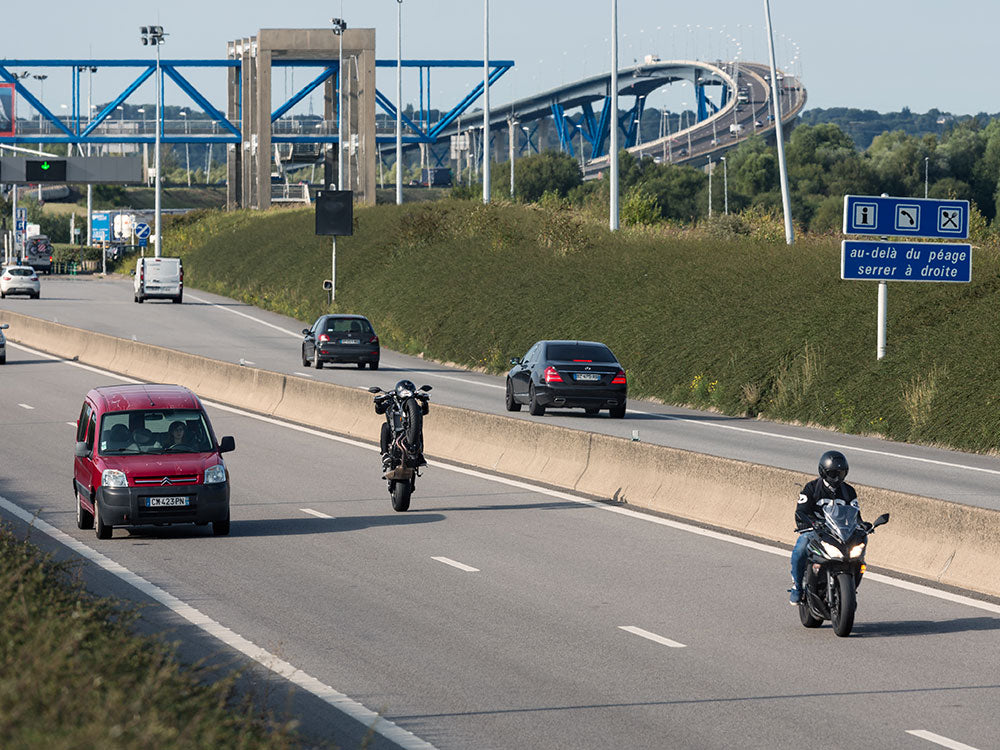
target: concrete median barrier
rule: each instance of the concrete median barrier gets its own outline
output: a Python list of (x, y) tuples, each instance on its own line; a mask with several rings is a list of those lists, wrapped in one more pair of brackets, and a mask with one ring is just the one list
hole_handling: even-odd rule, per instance
[[(799, 490), (811, 475), (541, 423), (434, 404), (424, 426), (428, 455), (576, 491), (785, 544), (794, 543), (794, 505)], [(91, 332), (0, 309), (0, 322), (9, 322), (8, 339), (63, 357), (151, 382), (181, 383), (201, 397), (368, 441), (377, 441), (382, 418), (373, 412), (370, 394), (362, 390), (266, 371)], [(874, 534), (868, 563), (912, 576), (1000, 597), (1000, 512), (880, 489), (856, 485), (866, 520), (888, 511), (892, 521)]]

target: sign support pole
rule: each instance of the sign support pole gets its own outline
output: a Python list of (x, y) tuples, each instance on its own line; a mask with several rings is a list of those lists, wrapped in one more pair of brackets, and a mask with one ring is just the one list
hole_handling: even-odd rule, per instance
[(336, 253), (337, 243), (336, 234), (332, 238), (331, 272), (331, 280), (330, 301), (331, 303), (335, 301), (336, 280)]
[(877, 359), (880, 360), (884, 358), (886, 354), (886, 333), (887, 311), (887, 282), (881, 280), (878, 285), (877, 322)]

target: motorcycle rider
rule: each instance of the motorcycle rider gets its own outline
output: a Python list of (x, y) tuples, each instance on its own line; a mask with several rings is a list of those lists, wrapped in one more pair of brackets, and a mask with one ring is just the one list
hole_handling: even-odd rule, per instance
[(852, 486), (844, 482), (848, 472), (848, 463), (846, 458), (840, 451), (830, 450), (821, 455), (818, 466), (819, 477), (807, 483), (800, 492), (795, 511), (796, 530), (799, 536), (791, 555), (791, 572), (793, 583), (790, 593), (790, 604), (796, 605), (800, 602), (802, 595), (801, 586), (807, 563), (806, 549), (809, 543), (816, 536), (813, 528), (815, 523), (822, 520), (824, 505), (845, 504), (858, 508), (857, 494)]
[[(416, 453), (416, 467), (426, 466), (423, 451), (422, 416), (428, 413), (429, 405), (426, 397), (422, 398), (414, 383), (406, 378), (397, 382), (393, 391), (375, 398), (375, 412), (383, 415), (388, 407), (388, 400), (394, 397), (399, 400), (407, 411), (408, 417), (405, 441)], [(392, 441), (392, 432), (387, 422), (382, 422), (380, 442), (383, 471), (387, 472), (391, 467), (390, 445)]]

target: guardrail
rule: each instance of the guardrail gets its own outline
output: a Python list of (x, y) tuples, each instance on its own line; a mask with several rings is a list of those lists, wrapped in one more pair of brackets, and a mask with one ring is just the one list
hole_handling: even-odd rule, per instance
[(308, 184), (282, 184), (271, 184), (271, 202), (299, 203), (311, 204), (311, 199)]

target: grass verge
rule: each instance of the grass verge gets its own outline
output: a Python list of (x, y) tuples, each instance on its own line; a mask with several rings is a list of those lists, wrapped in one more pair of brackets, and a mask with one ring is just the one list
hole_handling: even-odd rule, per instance
[(281, 721), (233, 689), (238, 675), (204, 667), (182, 667), (170, 647), (158, 640), (136, 635), (132, 626), (139, 614), (136, 608), (87, 594), (74, 573), (74, 563), (55, 562), (27, 540), (18, 539), (9, 525), (0, 523), (0, 737), (5, 748), (289, 748), (303, 746), (291, 722)]
[(188, 283), (310, 322), (326, 310), (368, 314), (387, 347), (498, 373), (539, 338), (574, 338), (606, 341), (627, 367), (631, 394), (738, 415), (750, 415), (982, 452), (1000, 449), (1000, 380), (995, 376), (1000, 337), (995, 301), (1000, 288), (1000, 254), (995, 247), (977, 247), (971, 284), (918, 283), (889, 285), (888, 357), (876, 361), (876, 285), (839, 280), (840, 238), (811, 235), (789, 246), (779, 239), (763, 239), (662, 226), (608, 231), (605, 226), (567, 208), (452, 200), (355, 209), (355, 233), (337, 243), (337, 302), (329, 306), (319, 283), (330, 276), (331, 238), (315, 236), (313, 209), (196, 213), (170, 222), (165, 237), (166, 254), (184, 256)]

